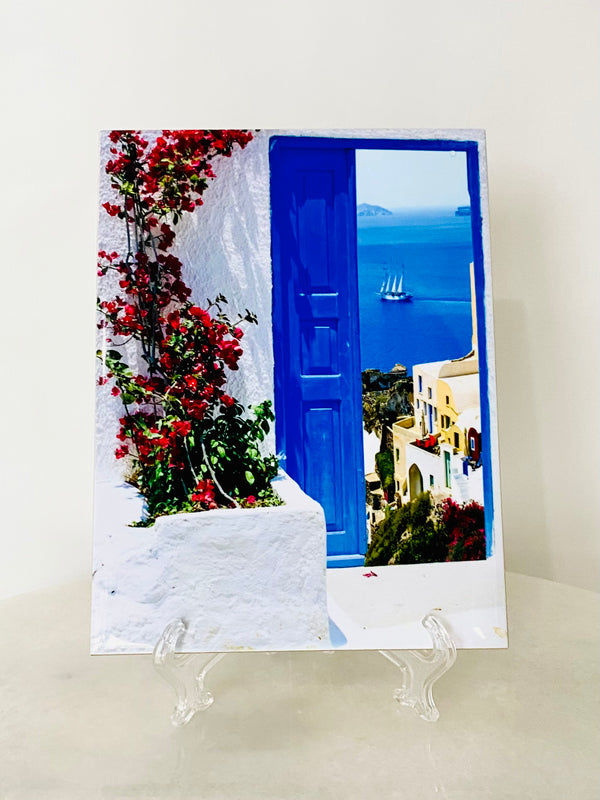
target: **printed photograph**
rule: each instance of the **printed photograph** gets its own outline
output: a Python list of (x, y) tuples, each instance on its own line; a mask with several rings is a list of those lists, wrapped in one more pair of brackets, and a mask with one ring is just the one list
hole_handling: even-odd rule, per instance
[(435, 612), (461, 648), (507, 646), (497, 454), (489, 250), (485, 180), (485, 140), (482, 131), (412, 132), (408, 131), (116, 130), (101, 133), (98, 261), (95, 509), (91, 648), (93, 653), (150, 653), (170, 623), (184, 622), (183, 652), (431, 647), (422, 619)]

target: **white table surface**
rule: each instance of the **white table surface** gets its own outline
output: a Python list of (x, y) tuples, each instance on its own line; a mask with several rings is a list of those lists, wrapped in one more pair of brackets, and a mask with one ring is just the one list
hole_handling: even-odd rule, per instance
[(596, 593), (515, 574), (507, 574), (510, 648), (503, 651), (459, 651), (456, 664), (433, 688), (441, 719), (428, 724), (391, 700), (392, 690), (400, 683), (395, 667), (376, 652), (229, 654), (210, 674), (206, 683), (216, 696), (215, 704), (182, 729), (172, 728), (169, 720), (175, 695), (154, 671), (150, 656), (89, 656), (89, 582), (81, 582), (0, 602), (0, 800), (157, 800), (181, 798), (188, 800), (280, 800), (344, 798), (483, 800), (490, 798), (597, 800), (600, 786), (599, 663), (599, 605)]

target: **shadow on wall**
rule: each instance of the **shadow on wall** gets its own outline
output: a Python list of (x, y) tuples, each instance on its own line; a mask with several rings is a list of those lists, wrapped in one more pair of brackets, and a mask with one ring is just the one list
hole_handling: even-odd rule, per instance
[(501, 482), (505, 562), (507, 570), (545, 577), (553, 573), (552, 553), (549, 547), (541, 441), (542, 437), (540, 417), (536, 410), (540, 401), (533, 378), (530, 339), (531, 330), (525, 303), (509, 300), (501, 300), (495, 303), (496, 337), (496, 359), (499, 429), (499, 447), (501, 458)]

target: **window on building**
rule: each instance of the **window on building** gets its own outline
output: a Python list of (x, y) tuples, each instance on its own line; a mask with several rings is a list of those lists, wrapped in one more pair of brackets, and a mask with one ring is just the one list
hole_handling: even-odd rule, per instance
[(432, 389), (428, 387), (428, 398), (432, 399)]
[(445, 400), (446, 405), (449, 405), (450, 403), (450, 399), (448, 395), (447, 397), (446, 395)]
[(399, 448), (397, 448), (396, 447), (395, 452), (396, 461), (399, 461)]
[(456, 431), (454, 434), (454, 446), (455, 448), (459, 448), (460, 444), (459, 435)]
[(444, 451), (445, 482), (447, 488), (451, 488), (451, 459), (449, 451)]
[(420, 407), (420, 402), (418, 398), (416, 401), (416, 408), (419, 409)]
[(433, 487), (434, 485), (434, 476), (430, 474), (429, 479), (429, 483), (430, 487)]
[(422, 376), (419, 375), (418, 378), (418, 390), (421, 394), (422, 390)]
[(435, 406), (433, 409), (434, 417), (434, 421), (436, 421), (437, 423), (438, 415), (437, 409)]

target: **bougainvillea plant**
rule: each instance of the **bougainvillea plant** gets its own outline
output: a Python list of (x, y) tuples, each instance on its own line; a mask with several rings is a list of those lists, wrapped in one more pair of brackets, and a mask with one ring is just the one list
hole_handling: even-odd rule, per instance
[(440, 515), (440, 523), (446, 532), (448, 540), (448, 554), (446, 560), (452, 561), (482, 560), (486, 558), (486, 543), (484, 510), (482, 506), (474, 501), (459, 505), (449, 498), (441, 504)]
[[(105, 345), (97, 354), (105, 365), (99, 384), (110, 384), (112, 394), (121, 398), (123, 408), (115, 457), (127, 461), (129, 478), (146, 498), (148, 522), (162, 514), (238, 506), (271, 505), (279, 503), (269, 484), (279, 468), (275, 456), (262, 456), (260, 446), (274, 418), (268, 400), (247, 411), (226, 389), (228, 370), (237, 370), (242, 351), (243, 324), (257, 322), (249, 310), (232, 318), (224, 311), (228, 300), (221, 294), (201, 307), (190, 300), (191, 291), (182, 278), (182, 262), (171, 252), (175, 239), (175, 227), (184, 216), (203, 204), (202, 196), (214, 174), (212, 161), (219, 156), (230, 157), (236, 147), (244, 149), (253, 136), (248, 130), (164, 130), (152, 144), (136, 131), (111, 131), (111, 157), (105, 167), (117, 202), (102, 204), (107, 214), (126, 228), (126, 252), (98, 252), (99, 281), (116, 272), (119, 294), (98, 300)], [(123, 347), (134, 340), (142, 369), (128, 365)]]

